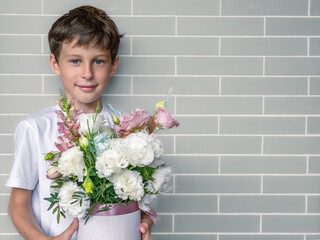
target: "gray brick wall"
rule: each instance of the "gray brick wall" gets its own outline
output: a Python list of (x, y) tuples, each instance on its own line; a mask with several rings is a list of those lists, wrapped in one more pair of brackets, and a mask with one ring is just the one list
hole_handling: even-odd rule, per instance
[(153, 104), (165, 97), (170, 86), (174, 88), (169, 104), (169, 109), (181, 123), (181, 127), (160, 134), (166, 148), (165, 160), (173, 167), (172, 189), (155, 201), (154, 206), (159, 213), (159, 220), (153, 229), (153, 240), (314, 240), (320, 238), (320, 20), (320, 0), (88, 0), (7, 0), (0, 3), (0, 176), (0, 240), (13, 240), (20, 239), (6, 212), (11, 190), (4, 187), (13, 161), (13, 133), (18, 122), (28, 114), (54, 104), (62, 85), (57, 77), (52, 74), (48, 62), (49, 50), (46, 39), (51, 23), (64, 12), (79, 5), (92, 4), (107, 11), (125, 35), (121, 42), (119, 53), (121, 62), (117, 75), (112, 80), (102, 99), (118, 108), (129, 111), (137, 107), (153, 110)]

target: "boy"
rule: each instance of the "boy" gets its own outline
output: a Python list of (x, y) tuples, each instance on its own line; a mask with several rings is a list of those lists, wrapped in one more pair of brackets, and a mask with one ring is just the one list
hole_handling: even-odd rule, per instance
[[(49, 61), (53, 72), (61, 77), (67, 98), (73, 98), (77, 100), (76, 107), (87, 113), (94, 113), (97, 105), (101, 100), (102, 95), (108, 84), (108, 79), (114, 75), (119, 64), (117, 53), (121, 37), (115, 24), (104, 11), (90, 6), (83, 6), (73, 10), (59, 18), (52, 26), (48, 36), (51, 53)], [(58, 133), (56, 111), (60, 107), (54, 106), (30, 115), (18, 125), (15, 135), (15, 159), (12, 171), (6, 185), (12, 187), (12, 191), (8, 209), (9, 214), (16, 228), (25, 239), (37, 240), (52, 239), (75, 239), (75, 232), (78, 227), (78, 220), (69, 216), (65, 219), (61, 217), (60, 224), (56, 224), (56, 217), (47, 209), (50, 203), (42, 199), (50, 196), (50, 180), (45, 177), (48, 163), (44, 161), (44, 154), (55, 148), (54, 143), (57, 139)], [(143, 240), (150, 239), (150, 234), (152, 223), (151, 219), (147, 214), (143, 214), (140, 229)], [(112, 128), (112, 112), (107, 106), (103, 105), (101, 112), (108, 120), (109, 124)]]

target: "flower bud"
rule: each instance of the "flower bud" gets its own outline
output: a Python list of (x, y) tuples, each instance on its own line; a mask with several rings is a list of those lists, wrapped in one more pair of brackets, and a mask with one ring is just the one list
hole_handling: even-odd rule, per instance
[(55, 166), (53, 167), (52, 167), (49, 169), (48, 170), (46, 176), (48, 179), (56, 179), (60, 177), (62, 175), (58, 172), (58, 168)]
[(119, 125), (120, 121), (119, 118), (114, 115), (113, 116), (113, 120), (114, 124)]
[(88, 139), (84, 136), (81, 136), (79, 140), (80, 148), (81, 146), (84, 150), (85, 149), (89, 147), (89, 143)]
[(92, 193), (93, 193), (93, 183), (91, 179), (90, 180), (89, 175), (87, 175), (87, 177), (85, 179), (84, 183), (81, 185), (84, 187), (85, 191), (87, 194)]
[(45, 156), (45, 160), (48, 160), (46, 161), (51, 160), (54, 158), (54, 154), (51, 152), (50, 152)]
[(165, 109), (166, 107), (166, 101), (162, 101), (155, 104), (155, 109), (157, 112), (159, 108), (161, 108)]

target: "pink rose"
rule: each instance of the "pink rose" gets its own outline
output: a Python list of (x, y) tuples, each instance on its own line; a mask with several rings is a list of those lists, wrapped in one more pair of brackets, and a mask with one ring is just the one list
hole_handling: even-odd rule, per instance
[(168, 110), (162, 109), (164, 108), (159, 108), (157, 113), (154, 118), (155, 123), (158, 128), (162, 128), (167, 129), (171, 128), (175, 126), (179, 126), (179, 122), (174, 119), (167, 111)]
[(130, 114), (125, 114), (121, 113), (119, 118), (120, 122), (119, 125), (115, 125), (114, 127), (115, 131), (119, 134), (120, 137), (125, 136), (133, 132), (142, 130), (146, 127), (150, 120), (150, 116), (148, 112), (146, 110), (142, 109), (136, 109)]

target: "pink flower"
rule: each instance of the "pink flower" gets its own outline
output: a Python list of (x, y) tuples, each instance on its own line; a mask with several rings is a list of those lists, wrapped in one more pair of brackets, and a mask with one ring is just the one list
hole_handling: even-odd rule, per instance
[(162, 128), (167, 129), (171, 128), (175, 126), (179, 126), (179, 122), (174, 119), (167, 111), (168, 110), (162, 109), (164, 108), (159, 108), (157, 113), (154, 118), (154, 120), (158, 128)]
[(146, 110), (142, 109), (136, 109), (130, 114), (125, 114), (121, 113), (119, 118), (120, 122), (119, 125), (115, 125), (114, 127), (115, 131), (121, 136), (119, 137), (124, 136), (136, 131), (140, 131), (142, 130), (146, 127), (150, 120), (150, 116), (148, 112)]
[(74, 145), (68, 141), (68, 140), (61, 136), (60, 137), (59, 135), (58, 140), (60, 140), (60, 143), (58, 143), (56, 142), (55, 144), (58, 149), (59, 149), (59, 151), (63, 152), (73, 147)]
[(48, 170), (46, 176), (48, 179), (55, 179), (60, 177), (61, 175), (58, 171), (58, 169), (55, 165), (54, 167), (52, 167), (49, 169)]

